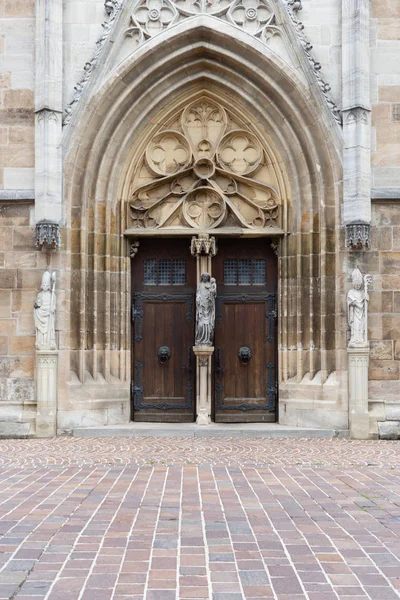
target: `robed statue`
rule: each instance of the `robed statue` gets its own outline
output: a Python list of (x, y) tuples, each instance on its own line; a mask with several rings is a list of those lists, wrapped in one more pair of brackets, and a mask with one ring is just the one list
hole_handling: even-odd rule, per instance
[(36, 330), (36, 349), (41, 350), (57, 350), (55, 335), (55, 315), (56, 305), (55, 288), (56, 276), (54, 272), (51, 276), (49, 271), (45, 271), (42, 278), (41, 285), (41, 290), (38, 294), (34, 306), (34, 318)]
[(215, 323), (215, 301), (217, 288), (216, 287), (216, 280), (207, 273), (202, 273), (199, 284), (197, 288), (196, 297), (196, 327), (195, 342), (196, 346), (213, 346), (213, 339)]
[(372, 281), (371, 275), (365, 275), (363, 284), (363, 276), (357, 267), (352, 274), (352, 288), (347, 294), (348, 320), (351, 334), (349, 343), (349, 347), (364, 347), (368, 345), (368, 338), (367, 321), (369, 296), (368, 291), (368, 286)]

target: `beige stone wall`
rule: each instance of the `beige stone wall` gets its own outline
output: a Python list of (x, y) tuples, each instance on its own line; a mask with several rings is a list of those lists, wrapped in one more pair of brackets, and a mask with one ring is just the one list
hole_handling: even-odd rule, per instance
[(30, 204), (15, 204), (0, 207), (0, 256), (2, 268), (0, 270), (0, 435), (26, 435), (34, 431), (36, 409), (34, 389), (34, 334), (33, 305), (39, 285), (44, 256), (33, 250), (34, 230), (29, 224)]
[(35, 0), (3, 0), (0, 4), (0, 189), (34, 189), (34, 184), (34, 37), (35, 31), (34, 10)]
[(400, 211), (399, 201), (375, 201), (372, 207), (372, 246), (368, 252), (354, 252), (348, 255), (348, 273), (357, 266), (365, 273), (373, 274), (374, 280), (370, 293), (369, 316), (370, 362), (369, 368), (370, 432), (375, 438), (378, 434), (377, 422), (387, 420), (400, 420)]
[(371, 11), (371, 82), (373, 135), (372, 144), (373, 188), (394, 188), (400, 186), (400, 41), (400, 3), (392, 0), (373, 0)]

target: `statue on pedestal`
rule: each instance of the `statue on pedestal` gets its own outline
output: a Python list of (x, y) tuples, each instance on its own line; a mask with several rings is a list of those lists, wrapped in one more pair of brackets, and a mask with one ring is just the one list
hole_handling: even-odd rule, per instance
[(352, 274), (352, 280), (353, 288), (349, 291), (347, 296), (348, 316), (348, 321), (351, 331), (351, 335), (349, 343), (349, 347), (366, 347), (368, 343), (367, 318), (369, 297), (368, 288), (372, 281), (372, 276), (367, 274), (364, 278), (364, 287), (363, 284), (363, 276), (357, 267)]
[(55, 336), (55, 315), (56, 305), (55, 288), (56, 276), (54, 272), (51, 276), (49, 271), (45, 271), (42, 278), (41, 286), (41, 290), (38, 294), (34, 306), (34, 318), (36, 330), (36, 350), (57, 350)]
[(209, 273), (203, 273), (200, 278), (200, 282), (197, 289), (196, 296), (196, 323), (195, 346), (212, 346), (215, 323), (215, 311), (216, 285), (216, 280), (211, 277)]

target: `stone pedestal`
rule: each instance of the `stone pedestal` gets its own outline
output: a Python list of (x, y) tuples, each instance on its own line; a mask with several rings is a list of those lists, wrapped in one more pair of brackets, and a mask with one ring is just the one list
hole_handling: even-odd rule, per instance
[(42, 351), (36, 350), (36, 395), (37, 405), (36, 428), (36, 436), (39, 438), (52, 437), (56, 435), (57, 423), (57, 378), (58, 356), (58, 351)]
[(347, 349), (348, 357), (349, 389), (349, 419), (350, 435), (352, 439), (369, 439), (369, 434), (368, 390), (368, 373), (369, 357), (370, 351), (369, 347), (360, 347), (350, 348)]
[(197, 359), (197, 387), (196, 410), (197, 416), (196, 423), (199, 425), (209, 425), (211, 421), (211, 357), (214, 351), (214, 347), (210, 346), (194, 346), (193, 349)]

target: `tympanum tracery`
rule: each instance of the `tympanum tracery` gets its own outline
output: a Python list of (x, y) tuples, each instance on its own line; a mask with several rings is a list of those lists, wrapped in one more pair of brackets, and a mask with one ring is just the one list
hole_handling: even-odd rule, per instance
[(140, 229), (178, 228), (211, 229), (226, 227), (238, 227), (248, 229), (262, 229), (280, 226), (280, 208), (281, 202), (278, 191), (267, 182), (266, 172), (268, 160), (262, 144), (254, 133), (212, 98), (204, 97), (189, 104), (180, 114), (173, 123), (154, 134), (147, 147), (141, 161), (139, 171), (131, 187), (129, 206), (129, 227)]

